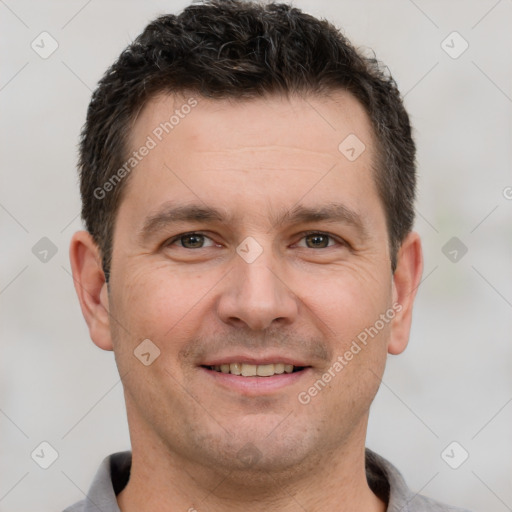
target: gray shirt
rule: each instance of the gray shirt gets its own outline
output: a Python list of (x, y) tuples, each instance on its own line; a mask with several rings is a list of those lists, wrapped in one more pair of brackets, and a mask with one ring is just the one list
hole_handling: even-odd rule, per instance
[[(446, 505), (412, 492), (407, 486), (399, 471), (385, 459), (368, 449), (366, 449), (366, 470), (368, 483), (374, 493), (388, 504), (387, 512), (470, 512)], [(68, 508), (63, 512), (120, 512), (117, 502), (116, 496), (126, 485), (129, 479), (131, 463), (131, 452), (120, 452), (107, 457), (102, 463), (97, 473), (85, 499)]]

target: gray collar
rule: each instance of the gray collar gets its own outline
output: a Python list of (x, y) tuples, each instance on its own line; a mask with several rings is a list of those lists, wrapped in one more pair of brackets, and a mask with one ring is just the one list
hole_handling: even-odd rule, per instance
[[(371, 488), (383, 501), (388, 502), (387, 512), (468, 512), (445, 505), (410, 491), (399, 471), (388, 461), (371, 450), (366, 449), (366, 470), (368, 482)], [(131, 451), (115, 453), (104, 459), (96, 475), (85, 499), (68, 508), (63, 512), (120, 512), (117, 502), (116, 496), (126, 485), (129, 479), (131, 463)]]

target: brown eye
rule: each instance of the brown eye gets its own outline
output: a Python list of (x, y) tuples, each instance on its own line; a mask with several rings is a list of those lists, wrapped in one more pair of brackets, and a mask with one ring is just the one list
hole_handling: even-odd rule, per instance
[[(178, 235), (169, 241), (165, 246), (170, 247), (177, 245), (180, 247), (187, 249), (198, 249), (208, 247), (210, 247), (214, 245), (213, 241), (205, 235), (198, 233), (193, 232), (191, 233), (186, 233)], [(204, 244), (209, 241), (208, 245)]]
[(204, 242), (204, 236), (199, 234), (190, 234), (180, 237), (181, 245), (186, 248), (201, 248)]
[(329, 243), (329, 236), (321, 233), (310, 234), (305, 236), (306, 241), (308, 248), (324, 248), (328, 247)]
[(305, 239), (305, 244), (299, 244), (303, 247), (310, 249), (326, 249), (327, 247), (331, 247), (335, 245), (335, 241), (333, 237), (324, 233), (305, 233), (301, 241)]

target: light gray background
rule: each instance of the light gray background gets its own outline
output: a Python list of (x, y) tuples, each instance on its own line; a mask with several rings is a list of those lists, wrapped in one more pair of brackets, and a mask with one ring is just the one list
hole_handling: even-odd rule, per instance
[[(402, 356), (390, 357), (383, 384), (373, 406), (367, 444), (390, 460), (402, 471), (413, 490), (479, 512), (512, 510), (512, 264), (512, 176), (511, 172), (512, 50), (512, 0), (483, 0), (303, 1), (294, 5), (335, 22), (359, 46), (370, 48), (389, 66), (403, 93), (415, 128), (420, 173), (416, 228), (423, 237), (425, 260), (424, 280), (419, 289), (410, 346)], [(0, 511), (57, 511), (83, 497), (103, 456), (129, 447), (122, 391), (112, 354), (100, 351), (90, 341), (73, 288), (67, 249), (72, 232), (81, 228), (76, 168), (76, 145), (92, 90), (105, 69), (155, 15), (182, 10), (187, 1), (47, 1), (0, 0), (1, 68), (0, 80), (1, 158), (0, 219), (1, 224), (0, 309), (2, 331), (0, 361)], [(44, 440), (57, 450), (60, 456), (48, 470), (41, 469), (29, 455)], [(449, 468), (440, 454), (454, 440), (470, 453), (468, 460), (457, 469)], [(48, 31), (60, 45), (48, 59), (42, 59), (30, 46), (42, 31)], [(455, 60), (440, 45), (455, 30), (469, 43), (469, 48)], [(48, 237), (59, 251), (45, 264), (32, 253), (32, 247), (43, 237)], [(449, 260), (441, 250), (450, 238), (457, 236), (469, 251), (455, 263)], [(461, 41), (451, 38), (446, 43), (459, 50)], [(454, 460), (461, 454), (448, 451)]]

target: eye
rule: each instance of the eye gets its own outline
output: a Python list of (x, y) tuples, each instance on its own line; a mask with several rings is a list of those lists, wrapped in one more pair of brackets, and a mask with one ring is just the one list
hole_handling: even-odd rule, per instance
[[(325, 233), (319, 232), (309, 232), (304, 234), (301, 240), (305, 240), (305, 245), (298, 244), (299, 246), (309, 248), (317, 249), (321, 249), (331, 247), (337, 243), (333, 236)], [(330, 241), (335, 242), (330, 245)]]
[[(164, 244), (168, 247), (177, 244), (178, 242), (178, 246), (187, 249), (198, 249), (206, 247), (211, 247), (215, 245), (213, 241), (208, 237), (201, 233), (192, 232), (178, 235)], [(207, 240), (211, 241), (210, 245), (204, 245)]]
[[(214, 241), (203, 233), (197, 232), (181, 233), (165, 242), (165, 247), (176, 246), (186, 249), (198, 249), (210, 247), (214, 247), (216, 245)], [(299, 247), (303, 247), (311, 249), (322, 249), (332, 247), (338, 245), (345, 245), (342, 241), (327, 233), (312, 231), (303, 234), (301, 241), (297, 244)]]

